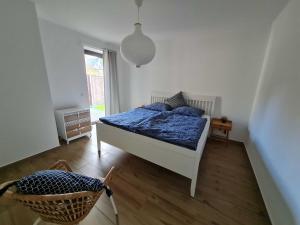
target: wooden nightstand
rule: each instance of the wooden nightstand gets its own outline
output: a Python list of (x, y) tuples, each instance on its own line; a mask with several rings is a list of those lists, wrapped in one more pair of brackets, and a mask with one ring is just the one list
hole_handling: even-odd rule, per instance
[[(211, 122), (211, 137), (213, 138), (217, 138), (217, 139), (226, 141), (227, 145), (228, 144), (229, 138), (229, 133), (232, 129), (232, 121), (228, 120), (224, 123), (221, 119), (215, 118), (213, 118)], [(219, 130), (223, 132), (224, 134), (224, 136), (214, 134), (214, 130)]]

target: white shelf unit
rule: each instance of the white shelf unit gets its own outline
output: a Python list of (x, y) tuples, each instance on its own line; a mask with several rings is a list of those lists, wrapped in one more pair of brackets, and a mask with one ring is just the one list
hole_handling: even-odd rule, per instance
[(91, 121), (90, 110), (86, 108), (70, 108), (66, 109), (58, 110), (55, 111), (55, 115), (59, 137), (63, 139), (69, 144), (70, 141), (81, 137), (86, 136), (91, 137)]

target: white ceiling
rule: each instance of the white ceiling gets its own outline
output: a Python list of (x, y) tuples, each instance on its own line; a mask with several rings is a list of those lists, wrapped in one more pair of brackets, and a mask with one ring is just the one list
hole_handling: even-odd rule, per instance
[[(177, 33), (183, 31), (200, 30), (252, 30), (269, 27), (273, 20), (286, 4), (288, 0), (145, 0), (141, 10), (141, 14), (144, 32), (155, 39), (164, 38), (168, 38)], [(39, 17), (70, 28), (103, 40), (119, 43), (124, 36), (132, 32), (134, 23), (136, 19), (136, 8), (133, 0), (32, 0), (36, 3)]]

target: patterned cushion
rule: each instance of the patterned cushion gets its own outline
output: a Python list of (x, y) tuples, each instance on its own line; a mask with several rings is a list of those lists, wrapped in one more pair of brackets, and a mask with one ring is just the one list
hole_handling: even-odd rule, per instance
[(158, 102), (148, 105), (143, 106), (143, 108), (156, 111), (170, 111), (172, 109), (170, 105), (163, 103)]
[(183, 115), (198, 117), (201, 117), (204, 113), (205, 111), (204, 110), (189, 106), (183, 106), (179, 107), (175, 108), (177, 109), (172, 110), (172, 112)]
[(84, 191), (96, 191), (94, 192), (100, 191), (105, 188), (101, 180), (85, 176), (70, 172), (66, 172), (61, 170), (46, 170), (42, 171), (39, 171), (32, 174), (32, 175), (21, 178), (16, 184), (17, 192), (24, 194), (42, 195), (51, 194), (60, 194), (77, 192)]
[(173, 108), (176, 108), (181, 106), (185, 106), (186, 104), (186, 103), (182, 94), (182, 92), (180, 92), (171, 97), (166, 99), (165, 102), (165, 103), (169, 105)]

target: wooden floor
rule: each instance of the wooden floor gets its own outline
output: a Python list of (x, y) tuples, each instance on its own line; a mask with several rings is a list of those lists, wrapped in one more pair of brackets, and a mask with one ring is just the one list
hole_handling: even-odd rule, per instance
[[(192, 225), (266, 225), (270, 224), (267, 213), (248, 159), (244, 147), (240, 144), (231, 142), (227, 148), (225, 143), (209, 140), (207, 144), (200, 165), (196, 195), (194, 199), (189, 197), (189, 180), (168, 170), (126, 153), (107, 144), (103, 144), (103, 150), (100, 160), (97, 155), (96, 137), (94, 133), (92, 139), (84, 138), (31, 158), (0, 169), (0, 183), (26, 175), (38, 170), (44, 169), (54, 162), (60, 159), (66, 159), (76, 172), (91, 176), (104, 176), (111, 166), (117, 166), (111, 186), (114, 192), (114, 197), (120, 213), (120, 225), (181, 225), (185, 224)], [(17, 204), (0, 199), (0, 225), (25, 225), (34, 223), (37, 216), (28, 210)], [(89, 215), (81, 224), (102, 225), (114, 224), (113, 212), (106, 196), (104, 194)]]

